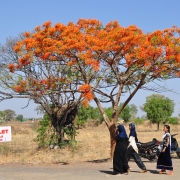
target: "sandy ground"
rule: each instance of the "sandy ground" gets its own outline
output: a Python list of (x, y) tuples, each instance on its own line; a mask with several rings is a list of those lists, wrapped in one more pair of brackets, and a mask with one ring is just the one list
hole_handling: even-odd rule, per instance
[[(101, 159), (106, 159), (110, 157), (110, 139), (109, 132), (105, 124), (101, 124), (100, 126), (96, 127), (90, 127), (79, 129), (76, 137), (77, 143), (74, 148), (56, 149), (57, 150), (48, 148), (42, 149), (37, 149), (37, 143), (33, 139), (38, 135), (33, 129), (34, 123), (30, 122), (28, 123), (9, 123), (12, 127), (12, 141), (5, 143), (0, 143), (0, 164), (13, 163), (50, 164), (56, 164), (64, 162), (65, 163), (76, 162), (80, 162), (91, 161)], [(156, 129), (156, 125), (151, 125), (147, 122), (142, 125), (138, 125), (137, 128), (138, 138), (140, 142), (146, 142), (150, 141), (154, 138), (161, 140), (163, 134), (162, 127), (158, 132)], [(180, 125), (171, 126), (171, 130), (172, 134), (177, 133), (179, 134), (176, 137), (180, 147)], [(128, 125), (124, 125), (127, 131), (127, 134), (129, 134)]]
[[(34, 124), (30, 123), (20, 123), (16, 124), (7, 124), (12, 126), (12, 142), (6, 143), (0, 143), (0, 180), (49, 180), (53, 179), (54, 180), (58, 179), (67, 180), (73, 179), (78, 180), (85, 180), (116, 179), (122, 178), (112, 174), (112, 163), (109, 159), (110, 155), (110, 143), (108, 128), (103, 124), (97, 127), (90, 127), (79, 129), (76, 138), (77, 142), (77, 146), (74, 150), (66, 148), (64, 149), (51, 150), (48, 148), (41, 150), (37, 149), (37, 144), (33, 140), (37, 135), (33, 129)], [(169, 179), (169, 176), (165, 175), (159, 175), (156, 170), (156, 162), (150, 162), (149, 160), (143, 159), (148, 170), (148, 172), (144, 174), (138, 173), (141, 171), (133, 161), (129, 162), (132, 172), (128, 175), (122, 175), (123, 179), (137, 180), (142, 179), (150, 180)], [(147, 122), (142, 125), (137, 126), (138, 137), (140, 142), (146, 142), (151, 141), (153, 137), (161, 140), (163, 132), (161, 128), (158, 132), (156, 129), (156, 125), (152, 125)], [(174, 174), (170, 179), (179, 179), (180, 175), (180, 159), (175, 155), (173, 155)], [(171, 130), (172, 134), (179, 133), (176, 137), (180, 147), (180, 125), (171, 126)], [(124, 125), (128, 133), (129, 134), (128, 125)]]
[(112, 163), (110, 160), (106, 160), (86, 162), (79, 162), (67, 164), (48, 165), (16, 164), (8, 164), (0, 165), (0, 180), (53, 180), (73, 180), (71, 179), (80, 180), (90, 180), (113, 179), (120, 179), (137, 180), (141, 179), (152, 180), (157, 180), (161, 179), (165, 180), (168, 179), (175, 180), (179, 179), (180, 175), (180, 159), (174, 158), (173, 157), (174, 175), (170, 176), (166, 175), (159, 175), (156, 169), (156, 162), (150, 162), (147, 160), (143, 160), (148, 170), (148, 173), (140, 173), (140, 170), (134, 162), (130, 160), (129, 164), (131, 168), (131, 172), (127, 175), (117, 176), (113, 175), (112, 168)]

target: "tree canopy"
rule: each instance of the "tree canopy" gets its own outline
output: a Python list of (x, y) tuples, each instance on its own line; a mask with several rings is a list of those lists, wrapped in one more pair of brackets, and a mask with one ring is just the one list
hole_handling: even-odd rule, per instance
[[(126, 105), (126, 107), (124, 108), (119, 116), (119, 118), (121, 118), (125, 121), (123, 122), (127, 122), (132, 118), (136, 119), (135, 118), (138, 111), (137, 108), (137, 106), (133, 104), (129, 104), (131, 105)], [(110, 118), (111, 118), (113, 110), (112, 107), (107, 107), (109, 108), (104, 108), (105, 112), (110, 120)], [(120, 109), (123, 104), (124, 103), (120, 103), (120, 106), (117, 108)]]
[(23, 120), (23, 116), (24, 115), (20, 114), (16, 116), (16, 118), (18, 121), (22, 121)]
[[(133, 25), (126, 28), (119, 25), (117, 21), (111, 22), (104, 27), (100, 21), (96, 20), (91, 20), (81, 19), (75, 24), (71, 22), (66, 25), (58, 23), (53, 26), (51, 22), (45, 22), (42, 27), (39, 26), (35, 28), (34, 32), (25, 32), (22, 39), (18, 41), (14, 47), (15, 55), (14, 59), (8, 66), (11, 73), (20, 72), (26, 74), (19, 79), (15, 76), (10, 78), (7, 85), (12, 89), (14, 93), (18, 93), (32, 94), (40, 97), (44, 94), (48, 95), (52, 93), (72, 91), (73, 84), (75, 86), (73, 90), (83, 93), (84, 105), (95, 97), (94, 92), (99, 94), (113, 103), (113, 117), (117, 116), (128, 102), (116, 113), (115, 112), (118, 103), (122, 93), (131, 92), (129, 98), (140, 88), (147, 83), (156, 79), (176, 77), (180, 75), (179, 69), (180, 55), (179, 36), (180, 30), (176, 27), (166, 29), (162, 31), (158, 30), (152, 33), (143, 33), (142, 30)], [(106, 87), (112, 87), (108, 94), (102, 90)]]
[(174, 111), (174, 102), (168, 98), (164, 96), (158, 94), (154, 94), (150, 96), (149, 95), (146, 99), (146, 103), (143, 105), (143, 109), (147, 114), (148, 119), (153, 123), (157, 123), (158, 127), (158, 131), (159, 129), (159, 125), (162, 121), (162, 123), (166, 123), (169, 119)]
[[(41, 26), (36, 27), (33, 32), (25, 32), (18, 41), (8, 41), (6, 47), (1, 47), (1, 58), (3, 75), (0, 79), (3, 90), (0, 91), (1, 95), (0, 100), (8, 99), (16, 97), (29, 98), (42, 105), (48, 114), (54, 114), (50, 117), (55, 119), (59, 122), (64, 122), (65, 120), (58, 121), (54, 111), (61, 108), (63, 104), (70, 104), (70, 102), (82, 103), (87, 107), (89, 101), (94, 100), (98, 107), (109, 129), (113, 133), (110, 133), (112, 138), (115, 136), (115, 123), (122, 111), (139, 89), (153, 90), (157, 92), (164, 90), (153, 87), (149, 87), (148, 83), (157, 79), (164, 80), (180, 76), (180, 29), (176, 27), (169, 28), (162, 30), (157, 30), (151, 33), (145, 33), (139, 28), (135, 26), (122, 27), (117, 21), (113, 21), (104, 26), (99, 20), (85, 19), (81, 19), (76, 23), (70, 22), (66, 25), (59, 23), (53, 25), (50, 21), (46, 22)], [(109, 119), (105, 112), (102, 103), (110, 102), (112, 106), (112, 115)], [(127, 98), (118, 110), (121, 101), (121, 97), (124, 93), (128, 94)], [(48, 107), (51, 102), (55, 108)], [(68, 114), (66, 114), (60, 117), (68, 117)], [(5, 67), (8, 67), (9, 73)]]
[(10, 120), (12, 120), (15, 116), (16, 115), (15, 111), (14, 111), (10, 109), (6, 109), (5, 111), (4, 109), (4, 113), (3, 111), (5, 121)]
[(131, 110), (129, 105), (126, 105), (126, 106), (121, 113), (120, 116), (124, 121), (124, 122), (128, 122), (130, 120), (131, 116)]

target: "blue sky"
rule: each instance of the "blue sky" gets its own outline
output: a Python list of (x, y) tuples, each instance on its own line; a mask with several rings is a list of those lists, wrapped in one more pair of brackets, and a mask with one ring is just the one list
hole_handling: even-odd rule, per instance
[[(36, 26), (41, 25), (46, 21), (50, 20), (54, 24), (58, 22), (66, 24), (70, 21), (77, 22), (79, 18), (96, 19), (100, 20), (104, 25), (110, 21), (116, 20), (123, 26), (135, 25), (142, 29), (145, 32), (151, 32), (158, 29), (161, 30), (175, 25), (180, 27), (180, 12), (179, 14), (180, 0), (174, 0), (173, 1), (167, 0), (110, 0), (112, 1), (104, 0), (30, 0), (32, 1), (24, 0), (1, 0), (0, 5), (1, 5), (0, 16), (0, 43), (4, 44), (7, 37), (16, 37), (20, 33), (27, 31), (32, 31)], [(0, 110), (10, 109), (14, 110), (18, 114), (22, 114), (26, 117), (39, 117), (34, 110), (37, 105), (32, 102), (30, 104), (27, 108), (24, 109), (20, 108), (27, 105), (28, 100), (17, 99), (0, 102)], [(152, 92), (140, 90), (131, 101), (130, 104), (136, 104), (138, 107), (145, 103), (146, 97), (154, 93)], [(175, 102), (175, 109), (174, 116), (178, 115), (180, 108), (180, 95), (171, 92), (161, 93)], [(180, 94), (180, 79), (173, 79), (160, 84)], [(140, 116), (144, 113), (139, 110), (138, 114)]]

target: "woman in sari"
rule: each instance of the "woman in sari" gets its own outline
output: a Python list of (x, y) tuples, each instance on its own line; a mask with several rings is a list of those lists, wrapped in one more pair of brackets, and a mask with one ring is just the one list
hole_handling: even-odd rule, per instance
[[(162, 170), (158, 173), (161, 174), (173, 175), (173, 171), (172, 160), (170, 155), (171, 147), (171, 142), (170, 127), (169, 125), (165, 125), (163, 130), (164, 130), (165, 133), (162, 138), (163, 138), (163, 148), (158, 158), (157, 165), (157, 169), (161, 169)], [(166, 174), (166, 170), (169, 170), (168, 174), (167, 172)]]
[(120, 175), (124, 173), (127, 173), (128, 171), (129, 166), (128, 165), (126, 154), (128, 143), (128, 137), (126, 133), (126, 131), (123, 125), (119, 125), (117, 126), (116, 141), (116, 145), (114, 153), (113, 162), (113, 168), (114, 172), (116, 175)]

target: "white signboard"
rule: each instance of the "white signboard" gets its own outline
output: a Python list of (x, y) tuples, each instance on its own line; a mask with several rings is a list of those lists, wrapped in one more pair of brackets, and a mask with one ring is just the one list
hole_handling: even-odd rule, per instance
[(4, 142), (11, 141), (11, 126), (0, 126), (0, 142)]

